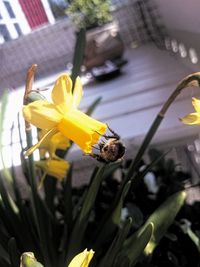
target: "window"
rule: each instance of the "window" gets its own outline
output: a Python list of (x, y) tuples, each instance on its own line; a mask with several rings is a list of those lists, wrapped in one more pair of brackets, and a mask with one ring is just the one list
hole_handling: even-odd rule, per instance
[(3, 37), (5, 41), (10, 41), (11, 39), (8, 29), (7, 29), (6, 25), (2, 25), (1, 23), (0, 28), (0, 33), (2, 37)]
[(11, 6), (9, 2), (8, 1), (4, 1), (5, 6), (9, 14), (10, 18), (15, 18), (15, 15)]
[(22, 31), (18, 23), (14, 23), (14, 26), (18, 34), (18, 36), (22, 35)]

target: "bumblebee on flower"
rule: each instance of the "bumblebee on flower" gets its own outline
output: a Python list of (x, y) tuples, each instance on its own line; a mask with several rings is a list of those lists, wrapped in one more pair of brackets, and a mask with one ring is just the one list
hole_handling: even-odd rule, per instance
[[(72, 82), (70, 78), (67, 74), (62, 74), (56, 81), (52, 93), (52, 102), (48, 102), (47, 100), (38, 100), (23, 107), (23, 113), (25, 120), (34, 125), (38, 128), (46, 131), (46, 134), (41, 138), (39, 142), (28, 150), (25, 154), (30, 155), (34, 150), (47, 144), (54, 135), (59, 133), (70, 140), (77, 144), (85, 154), (88, 154), (100, 160), (102, 159), (101, 154), (104, 147), (104, 143), (99, 142), (102, 136), (107, 140), (110, 139), (114, 139), (112, 143), (112, 149), (117, 146), (117, 157), (115, 156), (112, 161), (114, 161), (123, 156), (125, 149), (123, 145), (119, 141), (119, 136), (112, 131), (106, 124), (94, 119), (77, 109), (78, 106), (82, 97), (82, 86), (80, 77), (76, 78), (73, 94), (72, 91)], [(93, 153), (93, 146), (99, 143), (100, 157)], [(110, 129), (113, 135), (108, 137), (106, 134), (106, 129)]]

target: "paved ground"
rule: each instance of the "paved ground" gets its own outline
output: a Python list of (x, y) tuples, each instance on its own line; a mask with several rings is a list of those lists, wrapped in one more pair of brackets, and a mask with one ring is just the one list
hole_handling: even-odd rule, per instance
[[(128, 51), (126, 57), (129, 62), (122, 70), (122, 75), (109, 81), (85, 86), (85, 92), (81, 106), (83, 109), (94, 101), (97, 97), (102, 96), (102, 101), (93, 113), (94, 117), (106, 122), (114, 129), (125, 139), (129, 139), (137, 143), (139, 139), (145, 135), (157, 113), (163, 104), (175, 88), (178, 82), (184, 77), (192, 72), (189, 68), (185, 66), (168, 52), (159, 50), (155, 47), (150, 45)], [(155, 143), (182, 138), (196, 134), (199, 127), (191, 127), (180, 124), (179, 118), (185, 115), (193, 110), (191, 104), (191, 97), (199, 92), (195, 89), (186, 90), (178, 97), (176, 102), (171, 106), (154, 140)]]

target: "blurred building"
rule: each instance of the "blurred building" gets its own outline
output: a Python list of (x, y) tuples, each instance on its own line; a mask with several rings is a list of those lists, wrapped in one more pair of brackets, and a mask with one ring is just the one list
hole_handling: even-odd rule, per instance
[(47, 0), (18, 0), (14, 1), (10, 0), (4, 0), (0, 2), (0, 44), (17, 38), (21, 35), (31, 32), (31, 30), (48, 23), (54, 23), (54, 17), (49, 4)]

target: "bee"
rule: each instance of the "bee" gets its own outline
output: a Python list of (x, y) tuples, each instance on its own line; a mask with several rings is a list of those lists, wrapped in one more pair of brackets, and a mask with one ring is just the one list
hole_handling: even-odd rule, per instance
[(93, 147), (98, 150), (99, 150), (99, 154), (93, 153), (89, 154), (90, 156), (94, 158), (98, 161), (106, 163), (113, 162), (122, 159), (123, 155), (124, 157), (125, 151), (126, 149), (124, 145), (120, 140), (120, 136), (116, 133), (108, 126), (108, 128), (112, 134), (113, 135), (102, 135), (104, 136), (101, 136), (105, 138), (105, 142), (103, 139), (98, 145), (98, 147)]

